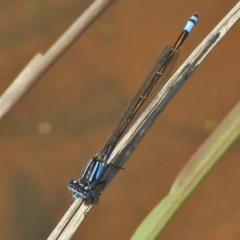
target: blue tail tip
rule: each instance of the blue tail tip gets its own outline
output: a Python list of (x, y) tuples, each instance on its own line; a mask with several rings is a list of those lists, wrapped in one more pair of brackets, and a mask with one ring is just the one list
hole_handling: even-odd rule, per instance
[(196, 22), (199, 18), (199, 14), (195, 12), (191, 17), (191, 20), (193, 17)]

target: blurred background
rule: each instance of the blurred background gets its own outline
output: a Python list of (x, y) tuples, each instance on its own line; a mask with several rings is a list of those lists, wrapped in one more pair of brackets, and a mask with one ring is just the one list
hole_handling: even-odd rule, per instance
[[(182, 62), (237, 2), (236, 0), (171, 0), (167, 1), (119, 0), (110, 6), (107, 10), (40, 80), (0, 123), (0, 160), (1, 166), (0, 197), (1, 239), (46, 239), (71, 204), (71, 195), (66, 186), (70, 179), (78, 178), (88, 159), (99, 150), (115, 126), (131, 99), (151, 68), (162, 49), (167, 45), (173, 44), (190, 16), (197, 11), (200, 15), (199, 22), (182, 47), (176, 66), (180, 66)], [(239, 39), (240, 26), (238, 22), (214, 49), (170, 103), (141, 142), (125, 166), (125, 171), (121, 171), (105, 191), (99, 202), (90, 212), (72, 239), (128, 239), (147, 214), (168, 192), (175, 178), (186, 162), (210, 134), (217, 125), (239, 100), (240, 81), (239, 60), (240, 52)], [(89, 5), (92, 1), (42, 0), (16, 1), (2, 0), (0, 4), (0, 89), (1, 95), (35, 54), (39, 52), (44, 53)], [(165, 240), (176, 239), (181, 240), (240, 239), (240, 141), (237, 140), (176, 214), (159, 238)]]

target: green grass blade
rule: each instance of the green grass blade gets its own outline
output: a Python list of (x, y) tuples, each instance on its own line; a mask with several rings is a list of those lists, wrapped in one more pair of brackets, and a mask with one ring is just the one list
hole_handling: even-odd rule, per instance
[(130, 240), (150, 240), (156, 238), (184, 201), (196, 187), (200, 182), (203, 179), (213, 166), (221, 157), (240, 134), (240, 101), (229, 114), (224, 119), (210, 136), (190, 159), (177, 177), (169, 193), (152, 211), (145, 219), (138, 228)]

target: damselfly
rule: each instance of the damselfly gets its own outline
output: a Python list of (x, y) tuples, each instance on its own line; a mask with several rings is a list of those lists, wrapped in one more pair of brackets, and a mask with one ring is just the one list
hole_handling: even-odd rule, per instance
[(155, 65), (152, 70), (135, 96), (118, 125), (102, 149), (102, 150), (91, 158), (85, 167), (79, 180), (71, 180), (68, 185), (68, 187), (73, 193), (74, 198), (78, 198), (87, 199), (92, 198), (92, 192), (97, 185), (99, 180), (103, 174), (105, 170), (107, 165), (107, 161), (109, 158), (120, 139), (122, 138), (125, 131), (136, 115), (142, 105), (149, 95), (156, 83), (160, 81), (165, 81), (176, 60), (176, 56), (178, 55), (178, 51), (180, 47), (195, 25), (198, 19), (198, 13), (191, 16), (179, 37), (173, 46), (169, 46), (164, 49), (157, 60)]

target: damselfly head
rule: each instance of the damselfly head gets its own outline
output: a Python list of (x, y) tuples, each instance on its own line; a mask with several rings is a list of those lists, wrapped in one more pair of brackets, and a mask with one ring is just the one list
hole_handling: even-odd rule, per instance
[(91, 194), (91, 190), (89, 186), (88, 182), (82, 179), (79, 181), (75, 180), (71, 180), (68, 185), (68, 189), (73, 192), (74, 197), (77, 198), (87, 199), (90, 198)]

